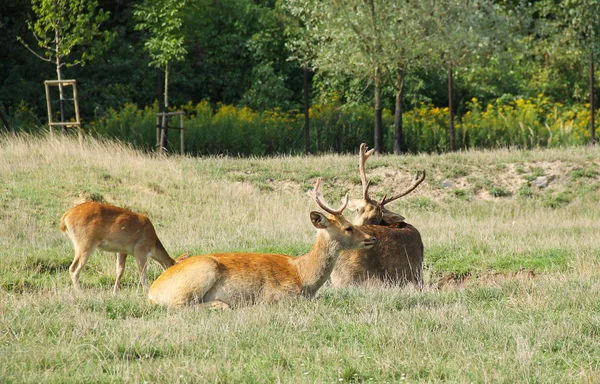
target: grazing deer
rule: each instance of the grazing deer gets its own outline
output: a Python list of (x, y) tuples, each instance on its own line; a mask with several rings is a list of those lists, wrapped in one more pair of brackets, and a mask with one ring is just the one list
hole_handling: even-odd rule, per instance
[(61, 231), (69, 236), (75, 249), (75, 257), (69, 269), (74, 286), (77, 290), (81, 290), (79, 283), (79, 275), (82, 269), (95, 249), (117, 253), (117, 275), (113, 293), (117, 293), (124, 270), (127, 254), (134, 255), (145, 295), (148, 291), (147, 274), (147, 260), (149, 256), (155, 260), (165, 269), (176, 263), (168, 254), (157, 236), (154, 228), (148, 217), (120, 207), (94, 202), (86, 202), (72, 208), (62, 216), (60, 227)]
[(390, 198), (384, 196), (379, 202), (370, 198), (368, 191), (370, 183), (366, 180), (365, 163), (374, 150), (366, 151), (365, 143), (360, 145), (359, 166), (360, 177), (363, 189), (363, 199), (351, 201), (348, 206), (357, 212), (353, 222), (360, 230), (377, 238), (378, 242), (373, 248), (366, 250), (345, 251), (341, 253), (337, 263), (331, 275), (332, 284), (337, 287), (363, 283), (369, 281), (382, 281), (402, 285), (409, 281), (421, 288), (423, 284), (422, 273), (423, 251), (423, 245), (420, 234), (415, 227), (405, 222), (405, 218), (400, 215), (388, 210), (385, 205), (402, 197), (413, 191), (425, 179), (425, 172), (416, 175), (411, 186), (402, 192)]
[(331, 216), (314, 211), (310, 213), (311, 222), (317, 229), (316, 241), (312, 248), (306, 255), (297, 257), (280, 254), (248, 253), (222, 253), (194, 256), (183, 260), (163, 273), (151, 286), (148, 297), (149, 303), (174, 307), (196, 304), (203, 307), (224, 309), (243, 303), (272, 302), (283, 298), (300, 296), (313, 297), (329, 276), (342, 249), (371, 248), (377, 240), (357, 229), (341, 215), (348, 202), (346, 195), (341, 207), (335, 210), (329, 207), (323, 199), (320, 189), (321, 178), (319, 178), (310, 194), (319, 206)]

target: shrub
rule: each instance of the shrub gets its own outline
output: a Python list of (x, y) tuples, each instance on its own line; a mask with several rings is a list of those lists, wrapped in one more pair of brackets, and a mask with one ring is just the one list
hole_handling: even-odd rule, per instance
[[(552, 102), (542, 94), (530, 99), (504, 97), (484, 106), (475, 98), (467, 103), (467, 112), (455, 121), (457, 148), (487, 148), (510, 147), (526, 148), (580, 145), (589, 142), (589, 106), (583, 105), (567, 106)], [(259, 112), (249, 108), (220, 104), (213, 106), (204, 101), (194, 105), (190, 103), (172, 109), (185, 111), (185, 140), (186, 152), (196, 155), (223, 154), (246, 156), (259, 156), (284, 153), (295, 154), (304, 153), (304, 116), (296, 110), (286, 111), (276, 108)], [(316, 153), (353, 151), (363, 142), (372, 143), (373, 133), (373, 109), (366, 105), (346, 106), (328, 104), (313, 106), (310, 110), (310, 129), (311, 151)], [(156, 120), (157, 104), (141, 109), (132, 104), (126, 104), (121, 110), (110, 109), (100, 120), (87, 125), (94, 134), (116, 138), (146, 150), (154, 150), (156, 141)], [(409, 152), (443, 152), (448, 150), (448, 109), (422, 103), (415, 108), (406, 112), (403, 117), (404, 141), (401, 148)], [(385, 148), (392, 149), (393, 127), (393, 113), (384, 109), (383, 114)], [(169, 144), (175, 153), (178, 148), (179, 138), (177, 131), (170, 131)], [(27, 116), (27, 109), (23, 107), (19, 116)], [(498, 190), (499, 195), (503, 195), (505, 191)], [(178, 121), (172, 121), (172, 125), (178, 125)]]

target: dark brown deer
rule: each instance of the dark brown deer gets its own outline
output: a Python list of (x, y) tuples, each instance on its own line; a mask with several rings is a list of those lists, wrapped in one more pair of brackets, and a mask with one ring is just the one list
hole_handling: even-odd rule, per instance
[(370, 183), (366, 179), (365, 162), (370, 157), (374, 150), (366, 151), (366, 144), (361, 144), (359, 159), (359, 169), (363, 192), (362, 199), (350, 201), (348, 207), (356, 211), (356, 215), (352, 222), (362, 231), (378, 239), (377, 245), (369, 249), (346, 251), (341, 252), (337, 263), (331, 275), (331, 281), (335, 287), (362, 284), (372, 281), (378, 281), (403, 286), (409, 281), (419, 288), (423, 286), (422, 266), (424, 249), (420, 233), (415, 227), (405, 221), (404, 217), (387, 209), (385, 205), (410, 193), (425, 179), (425, 172), (417, 172), (411, 186), (402, 192), (389, 198), (385, 196), (379, 201), (373, 200), (368, 193)]

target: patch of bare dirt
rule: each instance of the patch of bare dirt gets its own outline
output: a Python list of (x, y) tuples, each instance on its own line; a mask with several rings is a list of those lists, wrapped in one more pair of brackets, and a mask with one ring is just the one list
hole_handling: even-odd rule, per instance
[(141, 191), (145, 193), (152, 194), (163, 194), (164, 190), (160, 186), (156, 184), (152, 184), (147, 186), (143, 186), (138, 184), (132, 184), (127, 187), (127, 188), (136, 190)]
[(441, 290), (452, 289), (460, 289), (471, 286), (499, 287), (503, 283), (507, 281), (528, 281), (536, 278), (535, 272), (528, 270), (508, 273), (489, 273), (479, 274), (476, 276), (470, 274), (458, 276), (453, 273), (448, 273), (441, 278), (437, 283), (437, 288)]

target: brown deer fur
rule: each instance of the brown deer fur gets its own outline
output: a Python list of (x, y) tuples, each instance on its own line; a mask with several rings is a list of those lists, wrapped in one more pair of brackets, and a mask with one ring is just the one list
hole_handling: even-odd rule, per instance
[[(312, 297), (328, 278), (334, 266), (340, 251), (344, 249), (369, 248), (376, 242), (374, 238), (358, 230), (340, 214), (345, 205), (337, 211), (329, 210), (330, 216), (314, 211), (310, 213), (311, 222), (317, 229), (316, 241), (311, 250), (304, 256), (295, 257), (279, 254), (247, 253), (222, 253), (194, 256), (183, 260), (163, 273), (151, 286), (148, 297), (149, 303), (174, 307), (193, 305), (216, 308), (228, 308), (233, 305), (275, 301), (288, 297)], [(320, 179), (314, 188), (317, 196)], [(325, 209), (323, 205), (315, 198), (320, 206)]]
[(148, 290), (146, 269), (148, 256), (153, 258), (165, 269), (175, 264), (174, 260), (170, 258), (157, 236), (154, 228), (149, 219), (145, 216), (120, 207), (94, 202), (86, 202), (72, 208), (62, 216), (60, 228), (72, 241), (75, 251), (75, 257), (70, 267), (70, 274), (75, 288), (80, 291), (79, 276), (82, 269), (95, 249), (117, 253), (117, 275), (114, 287), (114, 294), (118, 292), (121, 279), (124, 271), (126, 256), (129, 254), (134, 255), (145, 294)]
[(423, 283), (422, 274), (423, 253), (424, 249), (420, 234), (417, 229), (408, 223), (403, 222), (394, 226), (370, 225), (356, 226), (362, 231), (378, 239), (377, 245), (369, 249), (346, 251), (341, 252), (335, 267), (331, 275), (331, 282), (336, 287), (341, 287), (377, 281), (400, 285), (401, 286), (410, 281), (420, 289)]
[(366, 151), (366, 147), (363, 143), (360, 149), (359, 170), (363, 187), (363, 198), (358, 200), (351, 200), (348, 207), (356, 211), (356, 215), (352, 222), (361, 230), (377, 238), (378, 242), (375, 246), (367, 250), (342, 251), (331, 276), (332, 284), (337, 287), (376, 281), (402, 285), (409, 281), (421, 288), (423, 284), (422, 268), (424, 249), (420, 233), (414, 226), (405, 222), (403, 217), (386, 209), (384, 205), (411, 192), (422, 182), (425, 176), (424, 171), (420, 178), (416, 178), (412, 185), (405, 191), (389, 199), (384, 198), (379, 202), (370, 198), (368, 192), (369, 184), (366, 179), (365, 168), (366, 161), (374, 150)]

